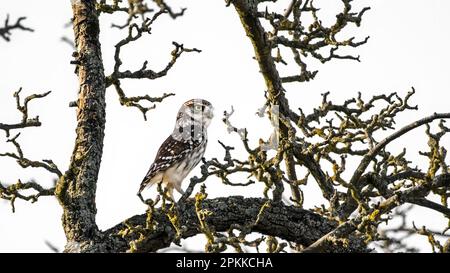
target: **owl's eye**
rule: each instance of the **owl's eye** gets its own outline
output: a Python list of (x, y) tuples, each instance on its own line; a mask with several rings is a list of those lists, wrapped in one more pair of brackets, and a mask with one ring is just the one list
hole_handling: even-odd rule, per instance
[(202, 110), (202, 106), (200, 105), (195, 105), (194, 108), (195, 111), (201, 111)]

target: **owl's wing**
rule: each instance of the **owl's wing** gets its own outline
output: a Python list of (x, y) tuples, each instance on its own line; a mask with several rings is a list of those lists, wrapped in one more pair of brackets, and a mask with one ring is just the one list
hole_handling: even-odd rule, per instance
[(148, 184), (153, 177), (160, 172), (168, 169), (168, 168), (184, 159), (192, 150), (196, 144), (195, 141), (191, 141), (177, 140), (170, 135), (163, 143), (160, 147), (154, 160), (149, 170), (141, 183), (141, 185), (138, 194), (142, 192)]

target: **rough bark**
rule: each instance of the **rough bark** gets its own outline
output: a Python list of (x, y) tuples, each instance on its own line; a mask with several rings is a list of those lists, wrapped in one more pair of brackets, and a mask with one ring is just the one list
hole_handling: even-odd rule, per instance
[[(261, 214), (259, 219), (251, 230), (267, 235), (274, 236), (306, 246), (310, 245), (323, 236), (337, 227), (336, 223), (328, 220), (310, 211), (293, 206), (287, 206), (281, 203), (274, 203)], [(231, 196), (224, 198), (208, 199), (203, 201), (202, 208), (212, 212), (206, 221), (216, 231), (220, 232), (227, 231), (233, 225), (248, 226), (254, 224), (260, 210), (267, 200), (262, 198), (245, 198), (241, 196)], [(154, 251), (169, 246), (175, 239), (176, 233), (174, 228), (164, 213), (159, 209), (154, 212), (154, 219), (159, 223), (156, 229), (145, 236), (146, 238), (140, 245), (138, 251), (145, 252)], [(198, 219), (195, 210), (194, 201), (188, 200), (184, 209), (180, 211), (179, 219), (181, 227), (185, 229), (181, 238), (188, 238), (200, 233)], [(139, 234), (134, 234), (130, 236), (122, 236), (116, 235), (127, 226), (122, 223), (104, 232), (105, 238), (113, 251), (123, 252), (130, 248), (130, 242), (139, 238)], [(325, 252), (368, 252), (366, 246), (361, 239), (350, 236), (349, 245), (344, 248), (341, 242), (327, 244), (327, 247), (322, 250)], [(129, 226), (146, 226), (147, 214), (133, 216), (125, 221)]]
[(98, 235), (98, 229), (95, 220), (96, 210), (95, 199), (96, 185), (101, 161), (105, 123), (105, 80), (99, 37), (99, 24), (95, 6), (95, 0), (72, 1), (73, 17), (73, 27), (75, 36), (76, 50), (74, 54), (77, 66), (76, 70), (79, 80), (79, 90), (77, 116), (76, 139), (69, 167), (57, 185), (56, 195), (64, 210), (62, 219), (64, 230), (69, 244), (76, 243), (80, 246), (88, 244)]

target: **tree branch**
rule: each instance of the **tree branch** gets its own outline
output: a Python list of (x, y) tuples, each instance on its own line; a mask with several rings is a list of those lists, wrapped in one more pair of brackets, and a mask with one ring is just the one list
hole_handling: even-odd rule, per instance
[(37, 127), (41, 126), (41, 122), (39, 120), (39, 115), (33, 118), (29, 118), (28, 103), (35, 99), (45, 97), (52, 92), (50, 91), (40, 94), (34, 94), (27, 96), (21, 104), (20, 97), (20, 93), (23, 89), (19, 87), (19, 91), (14, 92), (13, 96), (15, 97), (16, 101), (16, 106), (18, 111), (21, 112), (22, 116), (21, 122), (16, 123), (12, 124), (8, 124), (0, 123), (0, 129), (5, 131), (7, 137), (10, 137), (10, 130), (20, 129), (30, 127)]
[(57, 175), (57, 177), (62, 177), (62, 173), (61, 172), (53, 161), (49, 159), (45, 159), (41, 161), (37, 161), (31, 160), (25, 157), (23, 153), (22, 149), (20, 145), (17, 141), (17, 139), (20, 135), (20, 133), (14, 137), (8, 140), (7, 141), (7, 142), (11, 142), (15, 146), (17, 153), (9, 153), (11, 152), (4, 153), (0, 153), (0, 157), (8, 157), (16, 159), (18, 164), (23, 168), (33, 167), (34, 168), (42, 168), (52, 173)]
[[(348, 220), (340, 225), (332, 231), (322, 237), (307, 248), (302, 252), (322, 252), (326, 250), (328, 243), (340, 238), (347, 236), (357, 229), (359, 230), (363, 230), (367, 227), (373, 225), (377, 225), (377, 222), (383, 214), (388, 212), (397, 207), (405, 203), (410, 203), (422, 205), (430, 207), (429, 202), (425, 198), (432, 188), (445, 187), (450, 187), (450, 175), (447, 174), (438, 176), (429, 183), (422, 183), (416, 186), (401, 192), (394, 193), (389, 196), (370, 211), (363, 214), (359, 214), (352, 219)], [(448, 216), (448, 208), (441, 212)], [(417, 200), (421, 200), (421, 202), (417, 202)], [(436, 209), (434, 206), (432, 209)]]
[[(46, 189), (34, 181), (30, 181), (23, 184), (19, 179), (18, 182), (8, 186), (4, 186), (0, 181), (0, 198), (10, 201), (13, 214), (15, 211), (15, 203), (16, 199), (21, 199), (27, 201), (31, 201), (32, 204), (37, 201), (39, 197), (44, 196), (53, 196), (54, 194), (55, 187), (50, 188)], [(25, 194), (19, 192), (23, 190), (27, 190), (32, 189), (37, 193), (31, 194)]]
[[(362, 175), (372, 160), (391, 142), (397, 139), (403, 135), (416, 128), (429, 123), (437, 119), (450, 119), (450, 113), (434, 113), (433, 115), (423, 118), (412, 123), (402, 128), (384, 139), (372, 148), (361, 160), (358, 166), (352, 176), (350, 180), (350, 185), (356, 186), (359, 182)], [(341, 218), (344, 219), (350, 215), (357, 207), (357, 203), (350, 197), (342, 207), (340, 214), (339, 212)]]
[[(148, 95), (133, 97), (127, 97), (121, 85), (121, 80), (126, 79), (147, 79), (154, 80), (166, 76), (175, 64), (180, 56), (186, 52), (201, 52), (201, 50), (194, 48), (186, 48), (181, 44), (175, 42), (171, 42), (175, 47), (171, 54), (172, 57), (165, 67), (159, 71), (155, 71), (147, 67), (149, 61), (145, 61), (140, 69), (133, 71), (127, 70), (122, 72), (120, 69), (123, 63), (120, 57), (121, 51), (123, 47), (141, 38), (145, 33), (150, 34), (152, 25), (160, 16), (171, 12), (168, 6), (163, 2), (157, 4), (162, 6), (158, 12), (155, 12), (151, 18), (145, 18), (144, 14), (151, 11), (146, 6), (136, 10), (136, 12), (142, 14), (142, 23), (139, 25), (135, 23), (131, 23), (131, 19), (135, 15), (130, 15), (128, 22), (123, 26), (119, 26), (119, 28), (124, 28), (128, 25), (128, 35), (117, 43), (115, 46), (114, 61), (114, 68), (112, 74), (106, 77), (106, 87), (113, 85), (118, 93), (120, 104), (129, 107), (135, 107), (139, 109), (143, 115), (144, 119), (147, 120), (147, 112), (156, 107), (155, 102), (161, 102), (166, 98), (175, 94), (172, 93), (167, 94), (165, 93), (158, 97), (152, 97)], [(141, 103), (145, 101), (153, 103), (151, 106), (145, 106)], [(143, 3), (138, 4), (143, 6)], [(129, 8), (135, 8), (134, 6)], [(181, 16), (182, 14), (176, 15)]]
[(11, 33), (12, 30), (20, 30), (32, 32), (34, 31), (33, 29), (26, 27), (22, 25), (22, 21), (26, 19), (26, 17), (19, 17), (16, 22), (15, 24), (10, 24), (9, 21), (9, 14), (8, 14), (5, 20), (4, 25), (3, 27), (0, 27), (0, 37), (1, 37), (7, 42), (9, 42), (10, 41)]
[[(202, 208), (212, 213), (206, 219), (206, 223), (217, 232), (225, 232), (233, 225), (252, 225), (251, 232), (259, 232), (266, 235), (274, 236), (308, 246), (328, 232), (336, 227), (334, 223), (314, 213), (297, 207), (284, 205), (280, 203), (272, 203), (258, 217), (261, 207), (266, 203), (268, 199), (256, 198), (244, 198), (240, 196), (231, 196), (226, 198), (207, 199), (202, 202)], [(105, 232), (106, 236), (110, 239), (116, 251), (127, 251), (130, 247), (130, 243), (141, 237), (139, 251), (149, 252), (170, 246), (177, 234), (164, 212), (159, 209), (152, 214), (158, 224), (155, 230), (143, 235), (139, 232), (131, 232), (130, 227), (141, 228), (146, 226), (147, 215), (137, 215), (130, 218)], [(188, 238), (200, 233), (198, 220), (193, 200), (187, 200), (185, 209), (177, 216), (183, 229), (182, 238)], [(368, 250), (362, 240), (352, 237), (347, 247), (338, 242), (328, 245), (327, 252), (367, 252)]]

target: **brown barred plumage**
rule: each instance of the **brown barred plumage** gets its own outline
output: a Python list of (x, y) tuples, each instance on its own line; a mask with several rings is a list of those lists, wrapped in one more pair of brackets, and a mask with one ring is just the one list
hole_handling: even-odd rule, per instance
[(142, 199), (141, 193), (145, 188), (157, 183), (162, 182), (167, 189), (170, 196), (173, 197), (173, 189), (175, 188), (179, 193), (183, 194), (184, 192), (181, 187), (181, 184), (186, 177), (201, 160), (204, 154), (207, 143), (207, 128), (213, 116), (213, 107), (208, 101), (200, 99), (192, 99), (183, 104), (178, 112), (175, 127), (172, 133), (163, 143), (160, 147), (154, 160), (143, 180), (137, 195)]

